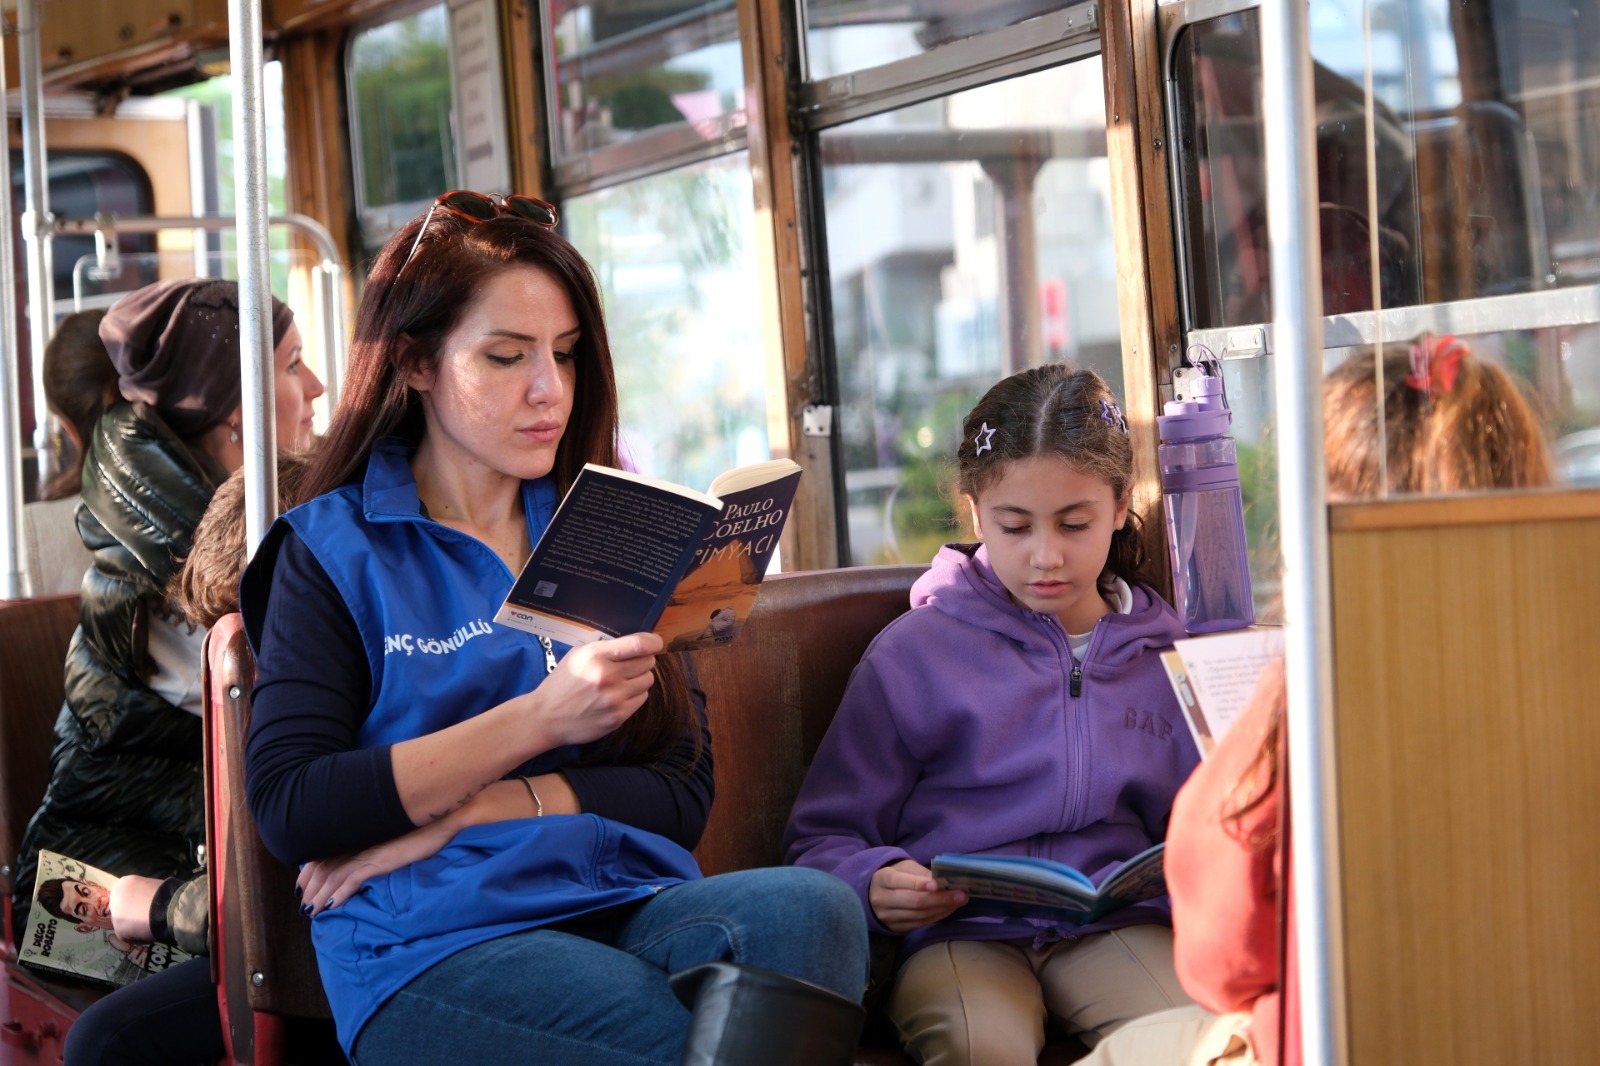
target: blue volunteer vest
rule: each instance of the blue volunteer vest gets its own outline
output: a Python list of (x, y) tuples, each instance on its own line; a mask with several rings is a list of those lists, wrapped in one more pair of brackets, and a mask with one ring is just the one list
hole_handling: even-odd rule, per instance
[[(490, 622), (514, 580), (508, 568), (485, 544), (423, 516), (409, 460), (414, 444), (388, 437), (375, 446), (363, 481), (314, 499), (281, 517), (321, 564), (349, 607), (367, 651), (373, 681), (371, 710), (357, 737), (360, 748), (391, 744), (443, 729), (537, 686), (547, 674), (544, 651), (534, 636)], [(350, 901), (313, 919), (312, 932), (320, 971), (342, 1045), (348, 1054), (364, 1022), (395, 992), (430, 967), (460, 950), (501, 936), (647, 897), (665, 887), (701, 876), (690, 853), (665, 838), (593, 815), (521, 819), (464, 830), (439, 854), (367, 883)], [(547, 478), (524, 483), (523, 494), (530, 539), (537, 541), (558, 504), (554, 484)], [(548, 753), (522, 769), (528, 774), (553, 768), (560, 754)]]

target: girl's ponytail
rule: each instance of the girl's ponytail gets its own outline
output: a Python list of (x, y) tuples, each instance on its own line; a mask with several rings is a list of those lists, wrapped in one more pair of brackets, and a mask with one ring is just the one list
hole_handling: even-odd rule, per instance
[(1131, 584), (1148, 581), (1149, 558), (1142, 530), (1142, 518), (1130, 507), (1126, 519), (1122, 527), (1112, 534), (1109, 552), (1104, 571)]

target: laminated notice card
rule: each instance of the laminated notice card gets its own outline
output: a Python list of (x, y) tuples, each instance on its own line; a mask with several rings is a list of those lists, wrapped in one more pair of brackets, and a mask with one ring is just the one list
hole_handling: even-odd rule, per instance
[(1175, 641), (1173, 649), (1162, 653), (1161, 658), (1202, 757), (1207, 757), (1245, 708), (1265, 666), (1283, 654), (1283, 630), (1271, 627), (1257, 627)]
[(571, 645), (642, 631), (658, 632), (672, 651), (697, 648), (731, 641), (748, 615), (785, 523), (801, 472), (798, 464), (782, 459), (741, 467), (717, 477), (707, 494), (641, 475), (589, 464), (579, 473), (494, 620)]

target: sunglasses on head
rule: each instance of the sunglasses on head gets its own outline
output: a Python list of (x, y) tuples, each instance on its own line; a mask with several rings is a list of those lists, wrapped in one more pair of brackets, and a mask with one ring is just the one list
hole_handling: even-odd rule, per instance
[(504, 214), (510, 214), (547, 228), (554, 228), (558, 222), (557, 210), (553, 205), (537, 198), (521, 194), (494, 196), (469, 190), (454, 190), (440, 195), (431, 207), (402, 266), (396, 273), (397, 278), (414, 256), (435, 212), (441, 208), (466, 221), (476, 223), (488, 222)]

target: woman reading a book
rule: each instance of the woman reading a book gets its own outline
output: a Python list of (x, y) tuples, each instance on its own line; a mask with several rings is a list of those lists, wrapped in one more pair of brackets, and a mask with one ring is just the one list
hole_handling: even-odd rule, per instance
[[(1100, 1045), (1085, 1063), (1101, 1066), (1299, 1066), (1301, 1055), (1296, 994), (1294, 945), (1279, 943), (1279, 930), (1292, 904), (1283, 875), (1289, 860), (1278, 771), (1284, 760), (1286, 688), (1281, 659), (1266, 668), (1244, 712), (1177, 796), (1169, 836), (1166, 872), (1172, 901), (1178, 975), (1199, 1006), (1164, 1011), (1131, 1024)], [(1383, 403), (1379, 405), (1373, 350), (1355, 354), (1326, 377), (1323, 398), (1329, 498), (1346, 500), (1377, 496), (1385, 467), (1390, 493), (1457, 492), (1544, 486), (1553, 482), (1553, 464), (1537, 416), (1513, 378), (1499, 367), (1479, 360), (1455, 337), (1424, 336), (1408, 347), (1397, 347), (1383, 356)], [(1386, 440), (1386, 463), (1380, 467), (1378, 441)], [(1287, 957), (1287, 981), (1279, 965)]]
[(787, 861), (836, 873), (855, 889), (871, 930), (904, 937), (886, 1009), (908, 1051), (922, 1063), (1020, 1066), (1038, 1061), (1048, 1016), (1090, 1044), (1134, 1017), (1188, 1002), (1174, 973), (1164, 904), (1133, 904), (1084, 925), (1069, 918), (971, 917), (957, 914), (967, 897), (936, 880), (928, 867), (938, 854), (969, 852), (1054, 860), (1103, 883), (1113, 869), (1163, 839), (1171, 800), (1198, 757), (1156, 652), (1184, 632), (1171, 607), (1139, 579), (1145, 561), (1137, 523), (1129, 508), (1133, 457), (1123, 416), (1106, 384), (1093, 372), (1053, 363), (1016, 374), (993, 387), (967, 417), (958, 454), (960, 484), (981, 543), (946, 545), (912, 590), (912, 609), (881, 632), (858, 666), (796, 803), (785, 838)]
[(247, 760), (249, 798), (265, 844), (286, 861), (303, 864), (298, 884), (342, 1045), (356, 1063), (519, 1060), (581, 1063), (749, 1061), (758, 1047), (772, 1063), (846, 1062), (854, 1045), (866, 968), (866, 935), (853, 898), (833, 879), (806, 871), (756, 870), (702, 879), (689, 853), (704, 828), (713, 786), (701, 699), (658, 637), (644, 632), (570, 648), (488, 622), (584, 462), (615, 466), (617, 413), (611, 356), (591, 268), (554, 229), (555, 210), (541, 201), (456, 191), (404, 227), (375, 258), (356, 323), (347, 388), (308, 483), (309, 502), (281, 517), (264, 540), (242, 584), (242, 607), (259, 666)]

